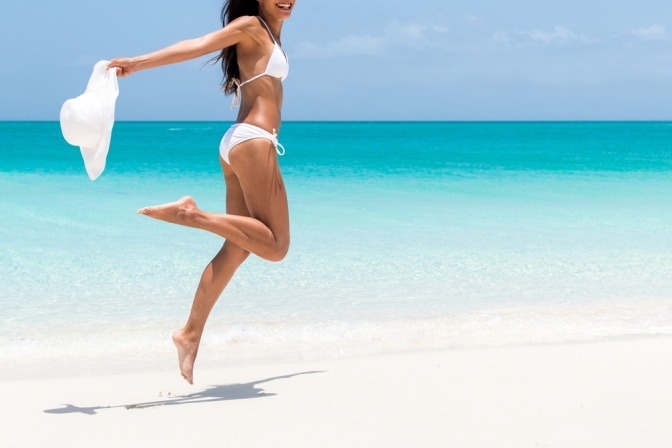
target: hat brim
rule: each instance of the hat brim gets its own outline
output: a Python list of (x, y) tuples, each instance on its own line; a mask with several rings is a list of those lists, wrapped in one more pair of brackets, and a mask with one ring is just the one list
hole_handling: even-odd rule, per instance
[(114, 119), (113, 117), (109, 122), (106, 123), (104, 134), (98, 147), (96, 148), (80, 147), (80, 151), (82, 156), (87, 174), (92, 181), (97, 179), (101, 175), (105, 168), (107, 155), (109, 150)]
[(110, 147), (112, 130), (114, 125), (115, 113), (115, 104), (119, 92), (116, 72), (116, 68), (106, 69), (109, 61), (99, 61), (95, 66), (91, 77), (87, 86), (87, 90), (97, 94), (105, 108), (106, 115), (104, 125), (104, 133), (100, 143), (97, 148), (80, 147), (80, 149), (88, 176), (92, 181), (98, 178), (105, 169), (106, 159)]

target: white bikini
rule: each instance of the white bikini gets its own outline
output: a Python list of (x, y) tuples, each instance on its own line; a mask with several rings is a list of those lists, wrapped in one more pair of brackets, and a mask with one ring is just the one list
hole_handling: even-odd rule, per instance
[[(232, 125), (223, 137), (220, 144), (220, 155), (225, 162), (230, 163), (228, 157), (231, 150), (236, 146), (248, 140), (259, 138), (267, 139), (273, 143), (279, 155), (284, 155), (285, 151), (283, 146), (278, 143), (276, 129), (271, 133), (257, 126), (246, 123), (237, 123)], [(241, 83), (237, 80), (233, 80), (237, 86), (231, 106), (232, 109), (239, 106), (242, 98), (242, 86), (254, 81), (264, 76), (270, 76), (284, 81), (287, 77), (289, 69), (289, 63), (286, 55), (271, 32), (269, 27), (261, 17), (257, 17), (266, 29), (274, 42), (274, 47), (264, 72), (256, 75)]]

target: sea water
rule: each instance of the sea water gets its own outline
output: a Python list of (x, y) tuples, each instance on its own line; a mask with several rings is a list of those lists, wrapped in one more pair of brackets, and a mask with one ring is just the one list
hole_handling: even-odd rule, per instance
[[(205, 332), (197, 367), (264, 360), (344, 356), (401, 350), (583, 341), (672, 334), (672, 122), (461, 123), (291, 122), (283, 124), (279, 139), (288, 151), (280, 159), (289, 199), (292, 241), (288, 257), (280, 263), (268, 263), (253, 256), (241, 267), (213, 310)], [(230, 122), (119, 122), (115, 126), (105, 172), (94, 183), (87, 178), (78, 149), (64, 142), (57, 122), (0, 122), (0, 378), (175, 368), (170, 333), (184, 324), (201, 272), (223, 243), (219, 236), (138, 216), (136, 209), (190, 195), (206, 210), (223, 212), (225, 189), (218, 161), (218, 143)]]

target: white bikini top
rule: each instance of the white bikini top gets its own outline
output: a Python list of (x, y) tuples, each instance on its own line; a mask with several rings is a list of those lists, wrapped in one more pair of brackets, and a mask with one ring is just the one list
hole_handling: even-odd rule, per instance
[(237, 87), (232, 101), (231, 108), (232, 109), (239, 106), (242, 95), (241, 87), (264, 76), (270, 76), (275, 78), (279, 78), (282, 82), (287, 78), (289, 70), (289, 63), (286, 55), (276, 40), (265, 21), (258, 15), (258, 18), (268, 32), (274, 43), (274, 47), (264, 72), (256, 75), (241, 83), (236, 78), (234, 81)]

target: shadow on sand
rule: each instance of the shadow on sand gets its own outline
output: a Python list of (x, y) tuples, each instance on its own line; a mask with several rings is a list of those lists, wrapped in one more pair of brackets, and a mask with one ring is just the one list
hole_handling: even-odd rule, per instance
[(286, 379), (301, 375), (323, 373), (323, 371), (308, 371), (286, 375), (273, 377), (248, 383), (214, 386), (208, 388), (203, 391), (181, 396), (171, 396), (169, 394), (167, 399), (140, 403), (111, 406), (80, 407), (70, 404), (63, 404), (64, 408), (49, 409), (42, 411), (51, 414), (64, 414), (79, 413), (93, 415), (102, 409), (124, 408), (129, 409), (140, 409), (159, 406), (169, 406), (212, 402), (267, 397), (277, 395), (274, 393), (268, 393), (257, 385), (281, 379)]

